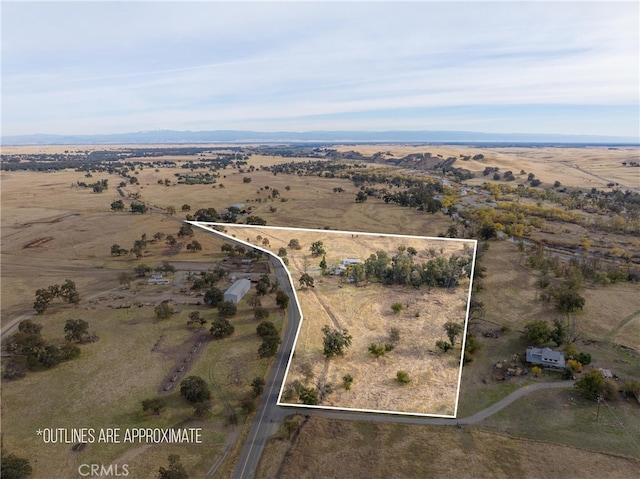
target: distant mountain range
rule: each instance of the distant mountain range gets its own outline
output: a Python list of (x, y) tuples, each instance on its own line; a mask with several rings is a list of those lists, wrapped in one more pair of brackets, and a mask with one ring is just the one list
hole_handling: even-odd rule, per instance
[(610, 144), (639, 145), (640, 138), (608, 136), (512, 133), (509, 134), (456, 131), (320, 131), (298, 132), (262, 132), (229, 130), (197, 131), (156, 130), (152, 131), (95, 135), (56, 135), (42, 134), (11, 136), (2, 136), (2, 145), (98, 145), (121, 144), (172, 144), (217, 143), (456, 143), (511, 144), (533, 143), (538, 144)]

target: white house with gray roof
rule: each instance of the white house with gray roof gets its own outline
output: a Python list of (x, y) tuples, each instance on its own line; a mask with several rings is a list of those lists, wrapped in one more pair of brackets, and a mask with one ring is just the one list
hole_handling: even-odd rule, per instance
[(564, 369), (565, 367), (565, 359), (563, 353), (546, 347), (544, 348), (539, 348), (531, 347), (526, 349), (526, 361), (529, 363), (549, 367)]

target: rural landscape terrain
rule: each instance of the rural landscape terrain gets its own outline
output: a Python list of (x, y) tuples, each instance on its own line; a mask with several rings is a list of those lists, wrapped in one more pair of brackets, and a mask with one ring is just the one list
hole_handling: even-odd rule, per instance
[[(263, 420), (266, 432), (254, 477), (450, 477), (454, 466), (458, 477), (636, 477), (640, 464), (640, 153), (636, 146), (381, 144), (3, 146), (1, 173), (2, 461), (37, 478), (77, 478), (81, 464), (127, 465), (128, 476), (143, 479), (161, 477), (237, 477), (245, 445), (259, 442), (251, 427)], [(109, 429), (200, 430), (198, 441), (93, 441), (68, 431)], [(267, 402), (284, 384), (272, 384), (270, 373), (288, 358), (296, 296), (305, 316), (284, 386), (280, 406)], [(287, 259), (295, 295), (269, 255), (198, 228), (193, 223), (225, 223), (226, 232)], [(563, 368), (527, 362), (527, 348), (548, 348), (562, 358)], [(456, 419), (339, 411), (332, 408), (422, 412)], [(246, 278), (251, 289), (236, 303), (223, 296), (228, 287)], [(342, 334), (332, 355), (323, 350), (323, 326)], [(408, 409), (394, 405), (395, 390), (408, 394)], [(314, 233), (296, 234), (268, 226), (314, 229)], [(467, 333), (444, 325), (463, 324), (468, 309)], [(338, 230), (373, 234), (339, 236)], [(402, 239), (390, 235), (406, 235), (430, 239)], [(311, 250), (319, 240), (326, 251)]]
[[(455, 415), (461, 360), (461, 344), (453, 345), (464, 330), (470, 290), (470, 280), (475, 242), (442, 239), (327, 231), (222, 225), (226, 233), (281, 256), (288, 266), (293, 279), (300, 287), (297, 295), (303, 319), (280, 401), (284, 404), (302, 404), (327, 407), (421, 414)], [(446, 324), (454, 336), (449, 354), (436, 354), (438, 340), (445, 349)], [(398, 380), (398, 371), (404, 372), (404, 381)], [(343, 345), (339, 339), (348, 339)]]

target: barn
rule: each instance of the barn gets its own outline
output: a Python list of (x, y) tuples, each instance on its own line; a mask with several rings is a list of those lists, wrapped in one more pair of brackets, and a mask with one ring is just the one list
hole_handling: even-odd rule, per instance
[(229, 301), (236, 304), (240, 302), (240, 301), (249, 290), (251, 285), (250, 281), (246, 279), (240, 279), (233, 283), (225, 292), (223, 297), (224, 301)]

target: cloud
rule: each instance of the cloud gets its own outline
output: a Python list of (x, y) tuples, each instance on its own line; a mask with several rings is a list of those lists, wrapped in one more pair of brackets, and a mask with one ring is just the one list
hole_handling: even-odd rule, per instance
[[(639, 37), (637, 4), (564, 3), (560, 4), (484, 2), (464, 4), (430, 2), (386, 3), (263, 3), (239, 5), (228, 2), (168, 3), (53, 3), (44, 5), (10, 3), (3, 11), (3, 129), (5, 134), (39, 131), (72, 133), (124, 131), (201, 125), (203, 129), (260, 126), (262, 130), (287, 125), (307, 129), (330, 124), (329, 117), (348, 128), (348, 119), (369, 114), (369, 122), (384, 127), (385, 110), (390, 115), (386, 126), (420, 124), (414, 113), (467, 107), (470, 114), (478, 115), (477, 105), (488, 115), (490, 106), (548, 105), (550, 114), (561, 105), (610, 107), (638, 105)], [(482, 118), (458, 114), (441, 120), (448, 125), (482, 123)], [(639, 126), (632, 120), (621, 134), (634, 134)], [(575, 128), (596, 128), (579, 121)], [(533, 122), (528, 129), (539, 129)]]

